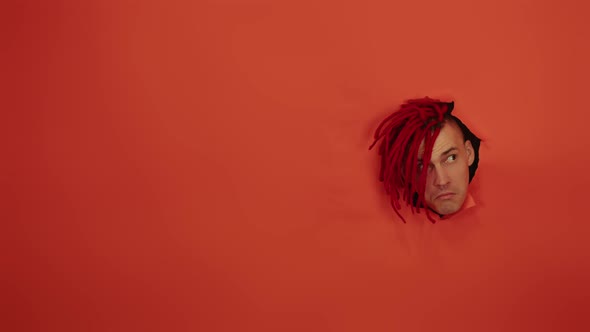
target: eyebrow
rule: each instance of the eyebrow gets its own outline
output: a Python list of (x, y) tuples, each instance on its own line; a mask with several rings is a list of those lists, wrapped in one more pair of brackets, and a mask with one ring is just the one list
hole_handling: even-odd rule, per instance
[[(446, 155), (455, 150), (459, 150), (458, 149), (457, 147), (452, 147), (448, 149), (440, 154), (441, 157)], [(419, 158), (418, 161), (422, 162), (422, 158)]]
[(458, 148), (454, 147), (452, 147), (442, 153), (441, 153), (440, 157), (441, 155), (441, 157), (453, 151), (454, 150), (458, 150)]

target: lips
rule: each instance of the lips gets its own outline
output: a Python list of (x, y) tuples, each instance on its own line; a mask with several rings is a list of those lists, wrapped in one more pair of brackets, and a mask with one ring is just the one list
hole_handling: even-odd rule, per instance
[(448, 199), (452, 198), (455, 194), (456, 193), (448, 192), (444, 192), (446, 193), (442, 193), (437, 196), (436, 199)]

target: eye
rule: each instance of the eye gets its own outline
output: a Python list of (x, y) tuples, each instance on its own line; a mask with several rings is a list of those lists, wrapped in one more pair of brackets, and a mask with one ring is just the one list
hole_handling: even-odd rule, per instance
[(423, 167), (423, 163), (419, 162), (417, 165), (417, 169), (418, 171), (422, 171)]
[(457, 155), (455, 154), (451, 154), (453, 155), (449, 155), (447, 159), (447, 161), (455, 161), (457, 159)]

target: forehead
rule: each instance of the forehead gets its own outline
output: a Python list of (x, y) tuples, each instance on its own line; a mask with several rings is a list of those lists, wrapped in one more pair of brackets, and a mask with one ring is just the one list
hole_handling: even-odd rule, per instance
[[(434, 144), (432, 152), (432, 156), (437, 156), (451, 148), (454, 147), (461, 149), (463, 145), (463, 136), (461, 131), (458, 125), (452, 121), (445, 121), (437, 138)], [(424, 150), (424, 140), (422, 140), (419, 149), (418, 154), (418, 158), (422, 158)]]

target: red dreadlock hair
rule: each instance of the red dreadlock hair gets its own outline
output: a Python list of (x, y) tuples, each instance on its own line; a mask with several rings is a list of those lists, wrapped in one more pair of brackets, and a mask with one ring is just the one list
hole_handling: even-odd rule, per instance
[[(384, 185), (386, 192), (390, 197), (390, 202), (397, 215), (405, 222), (399, 211), (401, 209), (400, 198), (404, 200), (406, 204), (411, 206), (412, 213), (420, 213), (420, 207), (426, 207), (424, 196), (427, 172), (420, 172), (418, 168), (418, 152), (422, 141), (424, 141), (423, 165), (428, 165), (430, 161), (434, 143), (440, 132), (443, 123), (452, 110), (454, 104), (426, 97), (425, 98), (408, 100), (395, 112), (383, 120), (375, 132), (373, 144), (369, 147), (370, 151), (379, 140), (383, 139), (379, 148), (379, 154), (381, 158), (381, 163), (379, 179)], [(434, 223), (435, 221), (431, 216), (428, 208), (425, 208), (428, 219)]]

